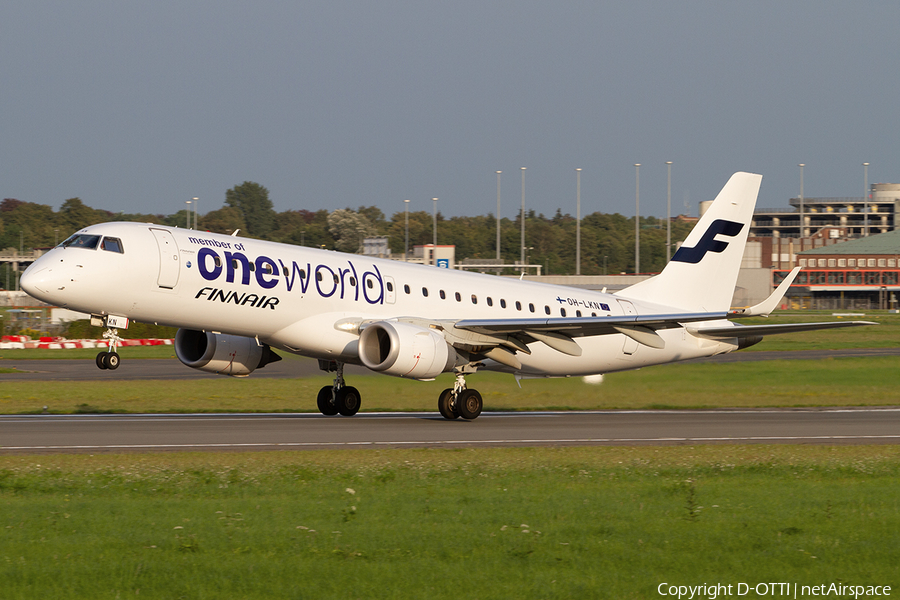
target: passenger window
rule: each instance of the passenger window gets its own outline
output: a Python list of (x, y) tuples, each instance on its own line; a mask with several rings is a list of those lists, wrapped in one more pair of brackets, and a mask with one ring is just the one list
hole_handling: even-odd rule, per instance
[(535, 312), (535, 308), (533, 304), (534, 303), (529, 303), (529, 308), (530, 312), (534, 313)]
[(427, 297), (428, 295), (428, 289), (424, 287), (423, 286), (422, 291), (423, 297)]
[(458, 291), (457, 293), (456, 291), (455, 296), (456, 301), (461, 302), (461, 295)]
[(408, 284), (404, 284), (404, 291), (406, 294), (410, 294), (410, 288)]
[(550, 315), (551, 313), (550, 307), (546, 305), (545, 306), (545, 314)]
[(515, 304), (516, 310), (521, 311), (522, 309), (521, 303), (520, 301), (516, 301)]
[(566, 317), (566, 310), (565, 308), (561, 308), (560, 311), (562, 317)]
[(349, 281), (350, 285), (350, 286), (355, 287), (356, 285), (356, 280), (354, 277), (350, 277)]
[(323, 280), (323, 277), (321, 272), (320, 271), (316, 271), (316, 280), (320, 282)]
[(577, 310), (576, 313), (576, 317), (581, 317), (582, 315), (581, 311), (579, 310)]
[[(366, 284), (369, 289), (373, 289), (374, 286), (373, 281), (372, 279), (367, 279), (366, 282)], [(390, 283), (387, 284), (390, 285)], [(391, 291), (390, 288), (389, 291)]]
[(221, 267), (222, 262), (221, 261), (220, 257), (217, 255), (215, 256), (214, 257), (214, 263), (217, 268)]
[[(289, 272), (287, 267), (283, 267), (283, 275), (284, 277), (288, 277), (289, 276)], [(301, 273), (301, 279), (304, 278), (304, 274), (302, 270)]]
[[(252, 272), (256, 271), (255, 270), (255, 263), (251, 262), (249, 264), (249, 270)], [(337, 277), (336, 280), (337, 282)]]
[(439, 294), (441, 299), (446, 299), (446, 295), (444, 290), (440, 290)]
[(487, 297), (486, 301), (488, 306), (492, 306), (493, 304), (492, 298), (491, 297)]
[[(392, 282), (388, 281), (386, 285), (387, 289), (389, 292), (393, 292), (393, 286)], [(368, 284), (370, 288), (373, 287), (371, 280), (368, 280)]]
[(477, 304), (477, 297), (474, 293), (473, 295), (472, 293), (471, 300), (473, 304)]
[(101, 249), (112, 252), (123, 253), (122, 245), (120, 239), (116, 238), (109, 237), (105, 237), (101, 244)]
[(505, 309), (507, 306), (505, 299), (501, 299), (500, 302), (500, 306)]

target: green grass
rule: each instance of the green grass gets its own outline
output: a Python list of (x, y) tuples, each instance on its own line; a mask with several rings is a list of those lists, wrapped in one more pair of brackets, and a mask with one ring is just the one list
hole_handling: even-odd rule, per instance
[(863, 447), (713, 446), (701, 448), (602, 448), (342, 451), (338, 452), (0, 457), (0, 587), (3, 599), (40, 598), (653, 598), (660, 583), (683, 584), (790, 581), (808, 585), (833, 582), (899, 586), (900, 547), (894, 536), (900, 528), (900, 449), (894, 446)]
[(875, 326), (868, 326), (844, 328), (768, 336), (760, 343), (752, 347), (747, 351), (775, 351), (798, 350), (871, 348), (900, 347), (900, 315), (876, 311), (863, 316), (835, 317), (830, 311), (811, 315), (808, 311), (796, 312), (784, 312), (778, 311), (769, 318), (738, 319), (738, 322), (745, 324), (770, 324), (804, 322), (857, 321), (871, 321), (879, 324)]
[[(669, 365), (607, 375), (601, 385), (588, 385), (580, 378), (524, 380), (520, 389), (511, 375), (480, 372), (468, 378), (468, 384), (483, 393), (485, 410), (604, 409), (807, 406), (872, 406), (897, 404), (897, 372), (900, 367), (900, 357), (835, 358), (837, 359)], [(299, 379), (222, 378), (179, 381), (174, 387), (172, 381), (106, 381), (18, 382), (10, 375), (0, 388), (0, 414), (40, 413), (45, 405), (50, 413), (93, 412), (252, 412), (317, 411), (315, 401), (318, 390), (333, 380), (324, 375)], [(364, 411), (436, 410), (437, 398), (442, 390), (453, 385), (453, 377), (445, 374), (432, 382), (416, 382), (377, 375), (353, 376), (349, 382), (361, 391)]]

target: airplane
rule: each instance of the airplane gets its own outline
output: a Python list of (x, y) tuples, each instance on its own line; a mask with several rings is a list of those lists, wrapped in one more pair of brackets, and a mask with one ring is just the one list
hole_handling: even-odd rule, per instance
[(729, 309), (762, 176), (740, 172), (734, 174), (660, 274), (614, 293), (599, 292), (264, 241), (180, 228), (130, 222), (111, 222), (85, 227), (36, 260), (21, 276), (21, 287), (32, 296), (48, 303), (91, 314), (93, 323), (106, 327), (110, 348), (96, 356), (97, 367), (114, 371), (120, 364), (118, 331), (134, 321), (178, 327), (173, 347), (179, 360), (191, 368), (240, 377), (281, 359), (274, 349), (318, 359), (321, 370), (335, 373), (334, 383), (319, 390), (316, 407), (325, 415), (354, 416), (361, 406), (361, 394), (344, 380), (344, 364), (363, 365), (373, 371), (402, 378), (430, 380), (447, 371), (456, 374), (455, 384), (440, 394), (437, 408), (445, 419), (477, 419), (483, 408), (482, 395), (466, 385), (466, 377), (482, 370), (505, 372), (520, 378), (588, 376), (716, 355), (752, 346), (768, 334), (872, 324), (858, 321), (744, 326), (729, 319), (772, 313), (800, 268), (796, 268), (764, 303), (742, 310)]

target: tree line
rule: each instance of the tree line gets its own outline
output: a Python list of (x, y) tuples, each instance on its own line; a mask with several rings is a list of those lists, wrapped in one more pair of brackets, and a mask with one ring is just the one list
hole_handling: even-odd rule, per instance
[[(275, 211), (267, 189), (258, 183), (248, 181), (227, 190), (222, 208), (197, 216), (198, 230), (230, 234), (237, 230), (245, 237), (350, 252), (359, 252), (365, 237), (386, 236), (392, 253), (402, 255), (405, 247), (406, 213), (400, 210), (388, 218), (376, 206), (361, 206), (356, 209)], [(108, 221), (135, 221), (181, 227), (187, 226), (189, 215), (187, 208), (170, 215), (116, 213), (87, 206), (78, 198), (67, 199), (57, 212), (49, 206), (7, 198), (0, 202), (0, 249), (50, 248), (85, 226)], [(634, 273), (635, 217), (595, 212), (583, 217), (581, 225), (581, 273), (586, 275)], [(545, 274), (574, 274), (576, 257), (576, 219), (558, 209), (552, 217), (527, 210), (525, 217), (527, 263), (543, 265)], [(456, 261), (496, 259), (496, 219), (494, 215), (446, 217), (437, 213), (437, 243), (456, 246)], [(641, 217), (640, 268), (642, 272), (659, 272), (665, 264), (666, 229), (664, 219)], [(501, 259), (511, 265), (520, 259), (520, 217), (501, 219)], [(409, 252), (412, 256), (413, 246), (433, 243), (432, 214), (426, 211), (409, 212)], [(683, 241), (693, 224), (679, 220), (672, 223), (672, 243)], [(5, 270), (0, 278), (8, 290)]]

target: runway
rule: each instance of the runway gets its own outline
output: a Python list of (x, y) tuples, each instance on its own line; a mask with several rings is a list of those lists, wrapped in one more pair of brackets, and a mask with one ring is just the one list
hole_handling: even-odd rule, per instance
[(45, 415), (0, 417), (0, 453), (119, 453), (177, 451), (255, 451), (324, 449), (609, 445), (764, 444), (900, 444), (900, 408), (879, 409), (850, 409), (544, 412), (528, 413), (485, 413), (475, 421), (447, 421), (435, 413), (368, 413), (350, 417), (326, 417), (318, 414), (150, 415), (114, 416), (79, 415), (61, 416)]
[[(107, 371), (96, 368), (93, 359), (52, 359), (40, 360), (18, 359), (0, 360), (0, 367), (19, 371), (14, 373), (0, 373), (0, 381), (61, 381), (128, 380), (179, 380), (203, 378), (219, 378), (223, 376), (188, 368), (176, 359), (144, 359), (128, 360), (126, 348), (122, 354), (122, 364), (116, 371)], [(684, 364), (703, 362), (749, 362), (775, 360), (820, 360), (826, 358), (900, 356), (900, 348), (878, 348), (870, 349), (788, 351), (774, 352), (736, 352), (709, 358), (684, 361)], [(315, 360), (292, 356), (288, 356), (284, 360), (270, 364), (251, 373), (253, 378), (295, 378), (323, 374)], [(373, 372), (363, 367), (348, 365), (344, 372), (349, 376), (374, 376)]]

